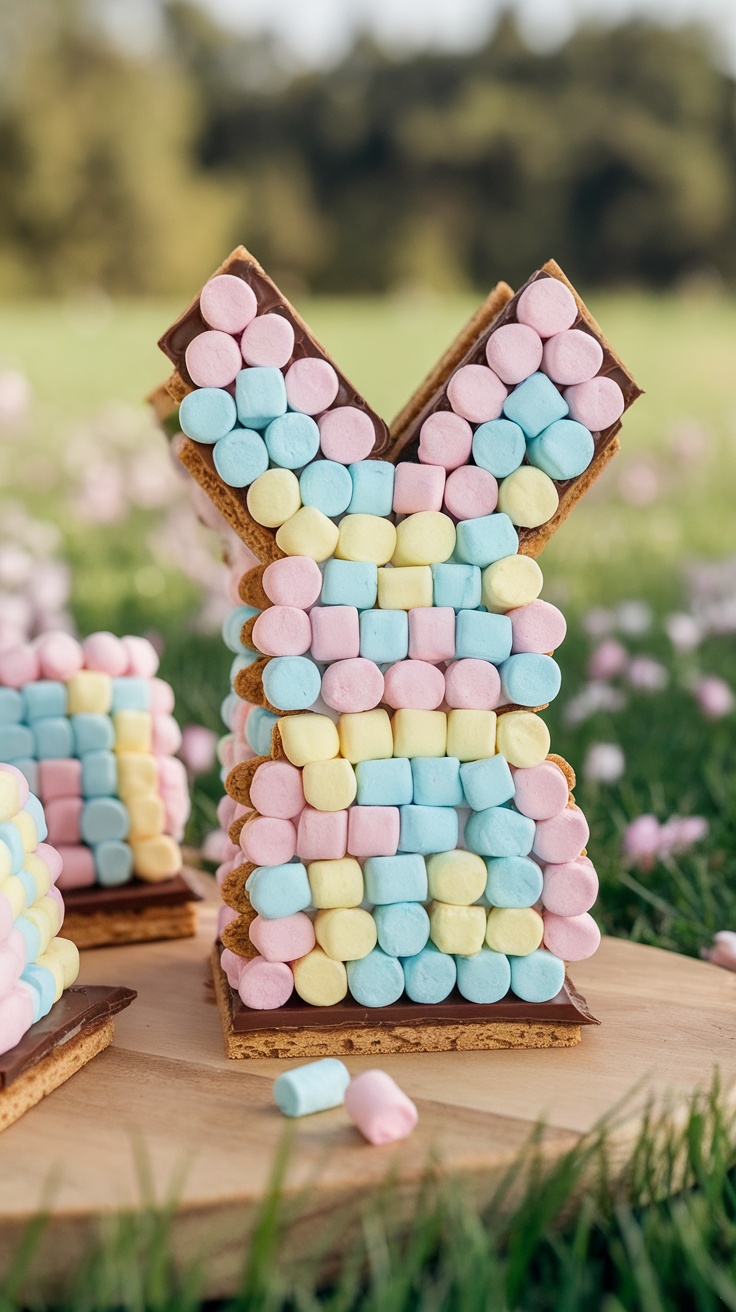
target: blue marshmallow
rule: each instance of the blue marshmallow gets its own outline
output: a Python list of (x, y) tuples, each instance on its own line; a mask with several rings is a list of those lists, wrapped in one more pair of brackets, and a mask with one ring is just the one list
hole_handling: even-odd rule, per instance
[(511, 978), (511, 972), (508, 959), (504, 954), (493, 951), (484, 945), (478, 953), (468, 956), (456, 956), (457, 984), (459, 993), (469, 1001), (479, 1004), (491, 1004), (499, 1001), (508, 994)]
[(258, 609), (247, 605), (240, 605), (230, 611), (223, 622), (221, 631), (223, 640), (229, 651), (235, 654), (242, 654), (244, 649), (241, 639), (242, 628), (248, 620), (257, 616), (261, 613)]
[(81, 794), (83, 798), (88, 799), (99, 797), (114, 797), (117, 792), (117, 763), (113, 753), (105, 750), (99, 750), (86, 753), (81, 759)]
[(336, 1058), (327, 1058), (282, 1072), (274, 1081), (273, 1090), (274, 1101), (285, 1116), (300, 1117), (342, 1105), (345, 1093), (350, 1082), (350, 1075), (344, 1064)]
[(56, 990), (56, 982), (51, 970), (35, 963), (27, 964), (20, 978), (31, 987), (37, 1001), (37, 1005), (35, 1009), (34, 1021), (47, 1015), (54, 1003)]
[(532, 850), (535, 834), (535, 824), (533, 820), (512, 809), (505, 807), (493, 807), (473, 813), (466, 824), (465, 841), (469, 850), (483, 856), (526, 856)]
[(382, 760), (367, 760), (358, 763), (355, 768), (357, 783), (357, 802), (361, 805), (386, 806), (398, 806), (411, 803), (413, 796), (413, 780), (410, 760), (404, 758), (394, 758)]
[(437, 807), (451, 807), (462, 806), (465, 800), (460, 775), (460, 761), (453, 757), (434, 758), (430, 757), (418, 757), (411, 760), (413, 783), (413, 802), (420, 806)]
[(35, 757), (35, 743), (33, 734), (30, 728), (23, 724), (10, 723), (12, 724), (0, 724), (0, 762), (13, 763), (19, 758)]
[(565, 417), (569, 411), (567, 403), (550, 379), (544, 373), (536, 372), (509, 393), (503, 405), (503, 414), (522, 428), (527, 438), (534, 438), (552, 423)]
[(104, 750), (110, 751), (114, 746), (115, 735), (112, 721), (108, 715), (93, 713), (77, 713), (70, 718), (74, 747), (74, 755), (80, 758), (89, 752)]
[(281, 710), (305, 710), (312, 706), (319, 696), (321, 688), (321, 677), (319, 669), (313, 661), (303, 656), (283, 656), (270, 659), (264, 667), (262, 676), (264, 693), (271, 705)]
[(384, 517), (392, 514), (395, 468), (391, 462), (376, 460), (365, 460), (348, 465), (353, 485), (353, 493), (348, 509), (348, 514), (363, 513)]
[(220, 714), (223, 724), (230, 730), (232, 730), (235, 713), (241, 701), (237, 694), (231, 691), (223, 700), (220, 707)]
[(477, 565), (446, 563), (432, 565), (434, 607), (450, 607), (456, 610), (477, 608), (481, 603), (481, 571)]
[(457, 613), (456, 622), (455, 653), (457, 658), (483, 659), (499, 665), (510, 656), (513, 636), (511, 622), (507, 615), (497, 614), (482, 611), (462, 610)]
[(27, 801), (22, 809), (30, 815), (34, 822), (37, 833), (37, 839), (38, 843), (45, 842), (48, 837), (48, 830), (45, 817), (44, 809), (38, 798), (31, 792), (28, 797)]
[(25, 895), (24, 907), (29, 907), (37, 900), (38, 892), (36, 881), (32, 875), (24, 869), (17, 871), (17, 877), (20, 881), (23, 887)]
[(4, 687), (0, 687), (0, 726), (20, 724), (24, 717), (24, 708), (23, 697), (18, 690)]
[(273, 731), (279, 717), (262, 707), (254, 707), (248, 715), (245, 725), (245, 736), (249, 745), (256, 755), (263, 756), (270, 756)]
[(233, 429), (215, 444), (213, 451), (213, 460), (218, 474), (227, 485), (236, 488), (245, 488), (269, 468), (269, 452), (265, 442), (258, 432), (252, 429), (238, 427)]
[(406, 992), (413, 1002), (428, 1004), (439, 1004), (450, 994), (456, 983), (457, 971), (455, 960), (451, 955), (440, 952), (432, 942), (428, 942), (421, 952), (411, 957), (402, 960)]
[(360, 615), (360, 655), (380, 665), (398, 662), (405, 659), (408, 654), (409, 631), (408, 626), (408, 612), (395, 610), (370, 610)]
[(383, 952), (394, 958), (416, 955), (424, 948), (429, 939), (430, 927), (430, 918), (425, 908), (419, 901), (408, 901), (376, 906), (373, 913), (377, 929), (378, 943)]
[(499, 479), (508, 476), (520, 466), (525, 456), (526, 444), (524, 433), (519, 425), (508, 420), (500, 418), (482, 423), (476, 430), (473, 438), (472, 453), (476, 465), (485, 469)]
[(243, 426), (254, 429), (264, 429), (275, 419), (285, 414), (287, 410), (287, 399), (284, 377), (280, 369), (273, 367), (256, 366), (242, 369), (236, 377), (235, 403), (237, 407), (237, 416)]
[(353, 494), (353, 482), (349, 471), (345, 466), (333, 460), (314, 460), (300, 474), (300, 492), (302, 504), (314, 507), (329, 517), (337, 517), (346, 511)]
[(426, 867), (424, 859), (420, 854), (407, 854), (388, 857), (370, 857), (365, 860), (363, 868), (366, 900), (375, 906), (412, 901), (421, 902), (428, 897), (428, 885)]
[(65, 717), (67, 713), (67, 690), (64, 683), (54, 680), (40, 680), (34, 683), (25, 684), (23, 689), (24, 719), (30, 724), (36, 720), (52, 717)]
[(492, 906), (508, 908), (524, 908), (534, 906), (541, 896), (543, 885), (543, 877), (541, 869), (536, 862), (526, 856), (491, 857), (486, 860), (488, 878), (486, 888), (486, 898)]
[(399, 851), (425, 855), (452, 850), (457, 846), (459, 828), (457, 811), (453, 807), (405, 805), (400, 808), (400, 828)]
[[(389, 955), (378, 946), (362, 959), (350, 961), (346, 963), (349, 990), (352, 996), (362, 1007), (380, 1007), (389, 1006), (400, 998), (404, 990), (404, 977), (401, 965), (395, 954)], [(395, 908), (380, 908), (380, 910), (392, 910)]]
[(509, 516), (500, 511), (489, 515), (458, 522), (455, 554), (460, 561), (483, 568), (507, 556), (518, 553), (518, 534)]
[(320, 437), (318, 425), (310, 415), (297, 412), (290, 412), (280, 415), (269, 424), (264, 433), (264, 440), (271, 462), (275, 465), (289, 469), (300, 469), (314, 459), (319, 449)]
[(554, 479), (563, 481), (578, 476), (588, 468), (594, 453), (594, 442), (590, 431), (580, 423), (567, 419), (561, 419), (552, 423), (527, 444), (527, 456), (529, 463), (540, 469)]
[(112, 685), (112, 695), (111, 714), (124, 710), (149, 711), (151, 706), (151, 698), (149, 681), (139, 676), (125, 676), (113, 678)]
[(561, 684), (561, 672), (555, 660), (550, 656), (531, 653), (520, 653), (511, 656), (499, 666), (502, 701), (525, 707), (537, 707), (551, 702), (558, 694)]
[(83, 807), (80, 819), (80, 831), (84, 842), (91, 846), (109, 840), (121, 840), (127, 837), (130, 823), (127, 809), (118, 798), (110, 796), (92, 798)]
[(120, 840), (110, 839), (97, 843), (94, 848), (94, 858), (97, 880), (100, 885), (107, 887), (119, 886), (130, 881), (133, 875), (134, 858), (132, 850), (126, 842)]
[(475, 812), (498, 806), (512, 799), (515, 793), (515, 787), (512, 774), (506, 759), (500, 753), (489, 758), (460, 764), (460, 778), (465, 798)]
[(563, 987), (565, 976), (565, 967), (564, 962), (545, 949), (540, 948), (524, 957), (510, 957), (511, 983), (512, 990), (521, 1000), (533, 1003), (544, 1002), (553, 1000)]
[(215, 444), (234, 428), (237, 418), (236, 402), (227, 391), (217, 388), (200, 388), (186, 395), (181, 403), (179, 411), (179, 424), (183, 432), (193, 440), (208, 444)]
[(377, 599), (377, 566), (370, 562), (357, 562), (331, 559), (326, 562), (324, 569), (321, 599), (323, 605), (344, 605), (354, 607), (360, 611), (374, 607)]
[(26, 962), (35, 962), (40, 953), (40, 945), (41, 941), (39, 932), (35, 925), (22, 914), (15, 919), (14, 928), (20, 930), (25, 944)]
[(69, 720), (61, 716), (54, 716), (33, 721), (32, 730), (35, 747), (35, 755), (38, 760), (67, 758), (71, 756), (73, 751), (73, 735)]
[(305, 867), (302, 863), (290, 863), (274, 866), (262, 866), (255, 869), (246, 881), (246, 888), (252, 905), (255, 911), (266, 919), (275, 919), (292, 915), (311, 906), (311, 892)]
[(23, 867), (25, 856), (24, 848), (20, 830), (10, 822), (0, 823), (0, 842), (6, 846), (10, 854), (10, 874), (18, 874)]

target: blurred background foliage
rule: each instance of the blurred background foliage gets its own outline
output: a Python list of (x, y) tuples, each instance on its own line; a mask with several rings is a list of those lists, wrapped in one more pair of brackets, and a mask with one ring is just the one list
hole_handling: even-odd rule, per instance
[(368, 293), (427, 286), (439, 291), (488, 286), (500, 273), (519, 282), (552, 251), (575, 280), (661, 287), (675, 282), (736, 280), (736, 100), (734, 80), (718, 67), (706, 33), (634, 22), (613, 29), (582, 25), (561, 47), (543, 54), (526, 48), (509, 14), (480, 48), (467, 52), (388, 53), (362, 37), (334, 67), (289, 73), (275, 44), (221, 28), (204, 10), (183, 0), (163, 5), (156, 40), (142, 50), (125, 44), (105, 20), (105, 0), (0, 0), (0, 293), (48, 295), (93, 286), (128, 294), (188, 293), (244, 234), (274, 277), (292, 292)]

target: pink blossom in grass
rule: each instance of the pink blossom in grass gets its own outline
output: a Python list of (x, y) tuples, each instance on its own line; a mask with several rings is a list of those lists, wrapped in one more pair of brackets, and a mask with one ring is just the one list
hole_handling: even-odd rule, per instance
[(704, 817), (696, 816), (682, 817), (674, 816), (660, 827), (659, 848), (659, 856), (663, 857), (684, 851), (707, 837), (709, 827), (707, 821)]
[(570, 699), (563, 712), (566, 724), (573, 726), (579, 725), (592, 716), (600, 712), (615, 712), (623, 709), (626, 705), (626, 697), (620, 690), (603, 681), (591, 681), (583, 687), (580, 693)]
[(732, 931), (719, 931), (714, 935), (712, 944), (701, 949), (701, 957), (711, 963), (732, 971), (736, 970), (736, 934)]
[(201, 725), (191, 724), (183, 728), (180, 755), (185, 764), (190, 777), (196, 777), (207, 773), (214, 768), (216, 760), (216, 753), (217, 735), (209, 729)]
[(705, 718), (713, 720), (719, 719), (730, 713), (734, 707), (734, 693), (726, 681), (717, 676), (709, 675), (701, 678), (693, 687), (693, 691), (701, 711)]
[(626, 676), (630, 685), (638, 690), (651, 692), (660, 691), (667, 687), (669, 680), (669, 673), (664, 665), (650, 657), (641, 655), (633, 658), (628, 665)]
[(679, 652), (687, 653), (696, 649), (702, 640), (703, 634), (702, 626), (696, 618), (686, 612), (676, 612), (667, 616), (664, 621), (664, 629), (674, 648)]
[(593, 607), (583, 616), (582, 625), (586, 633), (593, 638), (602, 638), (611, 632), (615, 623), (615, 618), (612, 612), (600, 607)]
[(595, 648), (588, 662), (587, 671), (588, 677), (593, 680), (602, 680), (609, 679), (623, 672), (629, 658), (629, 654), (622, 644), (613, 638), (606, 638)]
[(669, 440), (669, 446), (674, 456), (683, 464), (700, 464), (710, 452), (712, 444), (710, 436), (702, 424), (692, 419), (684, 419), (676, 424), (672, 430)]
[(656, 817), (651, 814), (643, 814), (629, 823), (624, 832), (622, 840), (622, 850), (625, 857), (631, 862), (644, 869), (649, 869), (654, 865), (659, 854), (660, 831), (661, 827)]
[(128, 507), (123, 477), (119, 466), (109, 461), (97, 461), (86, 468), (79, 491), (73, 501), (73, 509), (78, 518), (87, 523), (112, 524), (121, 522), (126, 518)]
[(625, 769), (625, 757), (621, 748), (617, 743), (603, 742), (591, 744), (584, 759), (582, 773), (586, 781), (607, 784), (615, 783), (623, 776)]
[(641, 508), (651, 505), (659, 496), (661, 492), (661, 481), (658, 469), (651, 461), (643, 460), (634, 460), (621, 472), (618, 482), (619, 493), (624, 501), (629, 505), (636, 508)]

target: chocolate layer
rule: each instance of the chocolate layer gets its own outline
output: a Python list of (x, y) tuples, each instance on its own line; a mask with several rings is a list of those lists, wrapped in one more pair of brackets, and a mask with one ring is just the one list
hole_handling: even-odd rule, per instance
[(193, 890), (180, 874), (173, 878), (159, 883), (149, 883), (137, 880), (115, 887), (103, 887), (98, 885), (62, 891), (67, 912), (78, 914), (129, 912), (159, 906), (177, 906), (189, 902), (202, 901), (200, 895)]
[(73, 986), (65, 991), (46, 1016), (31, 1027), (15, 1047), (0, 1057), (0, 1090), (7, 1088), (54, 1049), (84, 1029), (94, 1029), (125, 1008), (137, 997), (136, 991), (120, 986), (101, 986)]
[(455, 989), (442, 1004), (416, 1004), (403, 995), (397, 1002), (382, 1008), (365, 1008), (351, 998), (329, 1007), (315, 1007), (305, 1003), (294, 994), (284, 1006), (276, 1010), (263, 1011), (246, 1008), (235, 990), (231, 989), (232, 1027), (235, 1033), (272, 1029), (311, 1028), (318, 1026), (354, 1028), (363, 1025), (379, 1026), (416, 1025), (470, 1021), (528, 1021), (579, 1024), (600, 1024), (590, 1011), (584, 998), (575, 989), (570, 979), (566, 978), (563, 988), (554, 1000), (543, 1003), (525, 1003), (510, 993), (498, 1003), (482, 1005), (469, 1002)]

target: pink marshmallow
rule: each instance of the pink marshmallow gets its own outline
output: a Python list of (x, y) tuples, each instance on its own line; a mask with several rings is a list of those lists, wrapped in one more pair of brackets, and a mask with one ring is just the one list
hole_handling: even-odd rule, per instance
[(220, 800), (218, 804), (216, 813), (218, 822), (221, 828), (227, 830), (235, 817), (236, 802), (226, 794)]
[(34, 1006), (30, 988), (20, 981), (6, 996), (0, 999), (0, 1054), (4, 1054), (17, 1046), (23, 1036), (33, 1024)]
[(434, 710), (441, 706), (445, 693), (445, 679), (443, 673), (433, 664), (423, 661), (410, 659), (396, 663), (387, 670), (384, 677), (385, 690), (384, 699), (389, 706), (395, 709), (408, 708)]
[(190, 812), (190, 805), (188, 799), (184, 800), (164, 790), (162, 794), (162, 799), (164, 806), (164, 816), (165, 832), (171, 835), (176, 841), (181, 842), (183, 838), (186, 825)]
[(543, 369), (553, 382), (560, 385), (571, 385), (588, 381), (596, 375), (603, 361), (603, 347), (591, 333), (578, 329), (569, 329), (551, 337), (544, 343), (543, 360)]
[(592, 432), (603, 431), (618, 420), (624, 411), (625, 403), (621, 389), (614, 379), (600, 375), (588, 381), (566, 388), (563, 394), (569, 406), (569, 417), (584, 425)]
[(292, 325), (284, 315), (276, 313), (268, 313), (255, 317), (244, 330), (241, 340), (241, 348), (243, 359), (247, 365), (254, 366), (284, 368), (291, 357), (294, 347), (295, 334)]
[(345, 606), (315, 607), (310, 613), (312, 633), (311, 655), (318, 661), (335, 661), (359, 657), (360, 640), (358, 611), (355, 607)]
[(532, 328), (543, 338), (550, 337), (572, 327), (578, 316), (577, 304), (572, 293), (564, 283), (551, 276), (543, 276), (531, 283), (521, 294), (517, 303), (516, 314), (518, 322)]
[(322, 585), (322, 574), (316, 562), (308, 557), (294, 556), (272, 562), (264, 571), (262, 579), (264, 591), (273, 604), (298, 607), (305, 609), (313, 605), (319, 597)]
[(154, 677), (157, 673), (159, 665), (159, 657), (153, 645), (148, 639), (135, 635), (126, 635), (122, 639), (128, 658), (128, 665), (126, 673), (149, 679)]
[(456, 470), (450, 474), (447, 480), (444, 499), (446, 509), (458, 520), (477, 518), (494, 513), (498, 499), (498, 485), (496, 479), (488, 470), (475, 466), (466, 466)]
[(18, 963), (18, 973), (21, 973), (27, 963), (27, 956), (26, 941), (20, 930), (15, 925), (8, 935), (6, 942), (8, 948), (15, 956)]
[(250, 797), (252, 805), (261, 815), (283, 819), (294, 819), (303, 809), (305, 804), (301, 770), (286, 761), (269, 761), (260, 764), (253, 776), (250, 788)]
[(495, 373), (484, 365), (470, 365), (461, 366), (452, 376), (447, 386), (447, 396), (454, 413), (474, 423), (480, 423), (500, 417), (503, 404), (508, 394), (507, 389)]
[(534, 329), (523, 323), (515, 323), (499, 327), (488, 339), (486, 346), (486, 358), (489, 366), (505, 384), (516, 385), (537, 371), (542, 360), (543, 350), (542, 340)]
[(90, 849), (77, 843), (69, 845), (59, 845), (59, 852), (62, 862), (62, 870), (57, 881), (58, 887), (63, 890), (68, 890), (80, 887), (92, 886), (95, 882), (96, 877), (93, 854)]
[(550, 654), (564, 641), (567, 627), (565, 617), (559, 609), (551, 604), (542, 600), (537, 600), (507, 612), (512, 628), (512, 653), (526, 652), (540, 654)]
[(393, 500), (393, 510), (398, 514), (410, 514), (425, 511), (440, 511), (442, 507), (446, 475), (444, 468), (440, 465), (406, 462), (396, 465)]
[(367, 458), (371, 453), (376, 443), (376, 433), (372, 418), (364, 411), (354, 406), (339, 406), (320, 416), (318, 423), (321, 449), (325, 457), (334, 461), (345, 464), (355, 463)]
[(287, 1002), (293, 991), (294, 985), (293, 975), (288, 965), (280, 962), (268, 962), (262, 956), (247, 960), (242, 969), (238, 986), (238, 993), (244, 1005), (252, 1009), (271, 1010), (281, 1007)]
[(36, 849), (35, 855), (43, 861), (49, 871), (53, 883), (57, 882), (62, 871), (63, 864), (62, 857), (55, 847), (47, 843), (40, 843)]
[(120, 639), (110, 632), (103, 631), (89, 635), (82, 641), (82, 648), (85, 669), (107, 673), (113, 677), (119, 677), (125, 673), (128, 663), (128, 657), (124, 646)]
[(160, 678), (153, 678), (149, 681), (150, 697), (150, 709), (153, 714), (171, 714), (174, 709), (175, 700), (173, 691), (169, 684)]
[(544, 862), (559, 864), (576, 859), (580, 856), (589, 839), (589, 827), (581, 810), (576, 806), (569, 806), (556, 816), (537, 822), (533, 850), (533, 854)]
[(58, 924), (55, 932), (58, 934), (63, 924), (65, 913), (65, 906), (63, 898), (58, 888), (54, 884), (49, 888), (47, 896), (56, 904), (59, 915)]
[(557, 816), (566, 809), (569, 798), (569, 789), (568, 782), (563, 772), (555, 762), (546, 760), (535, 766), (513, 769), (515, 790), (514, 803), (517, 809), (522, 814), (536, 821), (545, 821)]
[(68, 633), (58, 630), (47, 632), (36, 639), (35, 645), (39, 657), (41, 677), (46, 679), (67, 681), (82, 668), (84, 659), (81, 645)]
[(238, 956), (229, 949), (226, 948), (221, 952), (220, 963), (222, 969), (226, 975), (229, 984), (232, 989), (237, 990), (238, 985), (245, 959)]
[(44, 759), (38, 762), (38, 786), (39, 798), (45, 806), (54, 799), (76, 797), (81, 796), (81, 761), (75, 758)]
[(367, 1070), (353, 1078), (345, 1093), (345, 1110), (365, 1139), (374, 1146), (404, 1139), (412, 1132), (418, 1122), (418, 1113), (415, 1105), (386, 1072), (379, 1070)]
[(543, 870), (544, 883), (541, 901), (546, 910), (562, 917), (578, 916), (590, 910), (596, 899), (598, 892), (598, 877), (592, 862), (586, 857), (578, 857), (575, 861), (559, 864), (547, 864)]
[(227, 925), (238, 919), (238, 913), (234, 910), (224, 904), (218, 908), (216, 936), (219, 938)]
[(307, 805), (299, 816), (297, 832), (297, 853), (301, 861), (340, 859), (347, 854), (348, 813), (346, 810), (331, 812), (321, 812)]
[(249, 704), (241, 701), (236, 708), (232, 717), (232, 729), (237, 741), (243, 740), (244, 735), (245, 725), (250, 709)]
[(158, 756), (174, 755), (181, 748), (182, 738), (181, 729), (172, 715), (154, 714), (152, 718), (152, 745), (153, 753)]
[(249, 938), (263, 959), (269, 962), (291, 962), (307, 954), (315, 945), (315, 934), (313, 924), (309, 917), (303, 912), (275, 919), (265, 919), (258, 914), (249, 926)]
[(240, 863), (236, 860), (229, 860), (221, 863), (217, 868), (215, 872), (215, 878), (219, 888), (222, 886), (227, 878)]
[(14, 923), (15, 913), (13, 907), (5, 894), (0, 893), (0, 943), (5, 940), (12, 929)]
[(414, 608), (408, 612), (409, 628), (409, 644), (408, 653), (410, 658), (436, 663), (452, 660), (455, 653), (455, 611), (449, 607)]
[(19, 809), (23, 808), (28, 800), (30, 791), (27, 779), (23, 773), (17, 767), (10, 764), (0, 764), (0, 771), (11, 775), (15, 778), (18, 796), (18, 805)]
[(594, 954), (600, 943), (600, 931), (596, 923), (587, 912), (576, 916), (562, 917), (546, 911), (544, 918), (544, 946), (564, 961), (580, 961), (588, 958)]
[(23, 966), (17, 956), (6, 943), (0, 942), (0, 999), (12, 989), (22, 972)]
[(488, 661), (472, 658), (463, 658), (448, 665), (445, 674), (445, 695), (448, 706), (455, 709), (493, 710), (498, 705), (501, 689), (500, 677), (497, 668)]
[(185, 358), (186, 366), (192, 380), (198, 387), (226, 388), (234, 381), (242, 366), (241, 352), (235, 339), (226, 333), (218, 330), (209, 330), (201, 333), (192, 340), (186, 349)]
[(85, 804), (83, 800), (78, 797), (62, 797), (49, 801), (45, 806), (45, 813), (49, 840), (54, 846), (69, 845), (76, 845), (81, 843), (80, 823), (82, 811)]
[(170, 790), (176, 789), (188, 796), (188, 782), (185, 765), (178, 758), (168, 755), (157, 755), (156, 760), (159, 788)]
[(37, 680), (40, 676), (40, 662), (37, 650), (29, 644), (20, 644), (0, 654), (0, 685), (16, 689), (21, 688), (25, 683)]
[(294, 361), (284, 376), (289, 409), (310, 415), (316, 415), (329, 408), (336, 399), (339, 388), (339, 379), (333, 366), (323, 359), (308, 356)]
[(206, 323), (212, 328), (229, 333), (240, 333), (256, 315), (258, 306), (255, 294), (245, 279), (229, 274), (222, 274), (214, 277), (204, 286), (200, 295), (200, 311)]
[(464, 465), (470, 456), (472, 446), (473, 432), (468, 421), (457, 414), (449, 410), (433, 412), (423, 423), (420, 431), (418, 458), (421, 463), (440, 466), (449, 471)]
[(384, 697), (384, 677), (376, 664), (368, 659), (358, 657), (356, 658), (336, 661), (325, 670), (322, 680), (322, 697), (326, 705), (342, 713), (359, 712), (370, 710), (376, 707)]
[(243, 827), (240, 834), (240, 845), (247, 860), (256, 865), (277, 865), (289, 863), (296, 853), (296, 828), (290, 820), (258, 816)]
[(311, 642), (311, 626), (309, 617), (305, 611), (297, 607), (280, 605), (270, 607), (258, 616), (253, 626), (252, 639), (255, 646), (265, 655), (274, 656), (301, 655), (310, 649)]
[(373, 856), (394, 856), (398, 850), (400, 830), (400, 813), (397, 807), (369, 806), (352, 806), (348, 813), (348, 831), (347, 852), (358, 859)]

